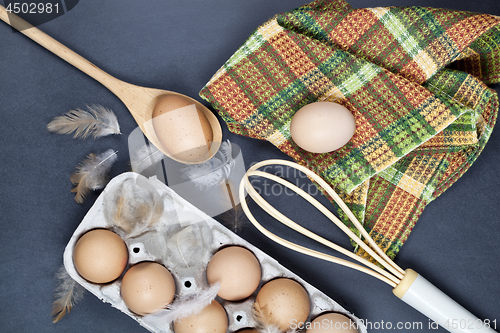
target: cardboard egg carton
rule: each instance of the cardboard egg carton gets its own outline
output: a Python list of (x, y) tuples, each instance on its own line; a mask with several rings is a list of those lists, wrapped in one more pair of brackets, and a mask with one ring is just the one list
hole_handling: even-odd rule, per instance
[[(164, 214), (168, 217), (160, 219), (155, 229), (133, 238), (125, 238), (129, 253), (129, 262), (127, 268), (136, 263), (143, 261), (155, 261), (163, 264), (173, 274), (176, 284), (176, 297), (172, 304), (179, 298), (197, 292), (209, 286), (206, 280), (206, 267), (212, 255), (220, 248), (227, 245), (240, 245), (252, 251), (260, 262), (262, 275), (259, 287), (249, 298), (238, 302), (230, 302), (217, 298), (227, 312), (229, 325), (228, 332), (235, 332), (240, 329), (256, 327), (252, 314), (252, 305), (261, 286), (268, 281), (278, 277), (287, 277), (295, 280), (303, 286), (310, 297), (311, 309), (308, 321), (322, 313), (332, 311), (347, 315), (357, 324), (360, 333), (366, 333), (366, 329), (361, 320), (348, 312), (336, 302), (283, 266), (273, 258), (232, 232), (215, 220), (198, 209), (178, 195), (174, 191), (154, 177), (148, 179), (139, 174), (128, 172), (113, 178), (91, 208), (75, 231), (66, 247), (64, 254), (64, 264), (69, 275), (86, 289), (104, 302), (108, 303), (134, 319), (142, 326), (151, 332), (164, 333), (173, 332), (172, 323), (161, 328), (148, 324), (143, 317), (132, 313), (127, 307), (120, 295), (121, 277), (109, 284), (94, 284), (87, 281), (78, 274), (73, 263), (73, 249), (80, 236), (91, 229), (104, 228), (116, 231), (115, 227), (104, 216), (104, 200), (113, 187), (128, 179), (146, 181), (156, 189), (164, 200)], [(183, 259), (176, 260), (179, 254), (174, 253), (180, 244), (169, 244), (169, 235), (180, 235), (182, 231), (191, 231), (195, 228), (199, 233), (201, 242), (193, 255), (197, 261), (197, 266), (193, 267)]]

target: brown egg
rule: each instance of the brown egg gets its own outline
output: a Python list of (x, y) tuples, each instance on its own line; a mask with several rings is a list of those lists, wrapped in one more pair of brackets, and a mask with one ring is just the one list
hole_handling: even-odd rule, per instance
[(326, 313), (315, 318), (312, 322), (308, 324), (306, 333), (357, 333), (359, 332), (355, 323), (348, 317), (342, 314), (338, 313)]
[(173, 328), (175, 333), (226, 333), (228, 326), (227, 314), (221, 304), (214, 300), (200, 312), (191, 316), (179, 319), (180, 320), (174, 322)]
[(204, 114), (199, 110), (193, 102), (188, 99), (181, 96), (173, 95), (165, 95), (159, 99), (153, 111), (153, 125), (156, 135), (163, 146), (175, 159), (188, 163), (192, 163), (204, 160), (209, 152), (210, 146), (213, 139), (212, 129), (208, 120)]
[(173, 301), (175, 293), (175, 282), (169, 271), (162, 265), (155, 262), (141, 262), (130, 268), (123, 277), (121, 285), (121, 295), (123, 300), (129, 309), (133, 312), (140, 315), (144, 315), (152, 313), (165, 307)]
[(268, 322), (275, 325), (278, 325), (281, 330), (286, 331), (291, 325), (303, 322), (307, 319), (310, 311), (310, 301), (307, 292), (299, 283), (292, 279), (286, 278), (279, 278), (268, 282), (262, 287), (257, 296), (254, 306), (255, 310), (262, 316), (264, 322)]
[(221, 287), (218, 294), (222, 298), (231, 301), (241, 300), (250, 296), (257, 288), (260, 282), (261, 276), (261, 268), (258, 260), (253, 253), (244, 247), (236, 246), (229, 246), (218, 251), (211, 259), (207, 267), (207, 279), (210, 284), (219, 282)]
[(125, 243), (118, 235), (111, 231), (104, 229), (94, 229), (87, 232), (79, 238), (75, 246), (73, 254), (73, 259), (75, 267), (79, 274), (85, 279), (94, 283), (108, 283), (118, 278), (124, 270), (128, 261), (128, 251)]
[(345, 145), (351, 139), (355, 132), (355, 120), (351, 112), (346, 108), (340, 104), (329, 102), (316, 102), (307, 105), (298, 110), (292, 118), (290, 126), (290, 134), (295, 143), (304, 150), (314, 153), (327, 153), (338, 149)]

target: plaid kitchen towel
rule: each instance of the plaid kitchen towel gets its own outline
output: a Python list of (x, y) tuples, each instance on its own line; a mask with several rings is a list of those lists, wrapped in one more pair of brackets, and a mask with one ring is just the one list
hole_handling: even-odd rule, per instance
[[(500, 17), (442, 9), (415, 7), (399, 7), (355, 9), (343, 0), (324, 0), (310, 3), (290, 12), (279, 14), (259, 27), (211, 79), (199, 94), (217, 110), (232, 132), (269, 141), (300, 164), (304, 165), (320, 175), (336, 189), (385, 252), (394, 257), (407, 238), (425, 206), (444, 191), (468, 169), (486, 144), (495, 123), (498, 110), (498, 96), (487, 84), (500, 82)], [(333, 101), (343, 105), (353, 113), (356, 121), (356, 131), (350, 142), (339, 150), (324, 154), (305, 152), (292, 141), (290, 134), (290, 121), (296, 110), (314, 101)], [(345, 223), (349, 224), (347, 218), (341, 214)]]

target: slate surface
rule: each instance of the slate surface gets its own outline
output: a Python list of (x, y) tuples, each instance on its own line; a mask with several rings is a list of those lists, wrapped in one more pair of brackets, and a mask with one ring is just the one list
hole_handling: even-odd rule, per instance
[[(0, 221), (0, 332), (147, 332), (137, 322), (88, 293), (60, 323), (52, 324), (50, 314), (56, 280), (53, 276), (62, 263), (62, 255), (67, 242), (99, 193), (92, 193), (83, 205), (74, 203), (69, 177), (75, 167), (87, 154), (112, 148), (119, 151), (119, 158), (110, 173), (114, 176), (129, 170), (127, 137), (136, 126), (133, 119), (119, 99), (98, 83), (1, 22), (0, 28), (0, 171), (3, 181), (0, 191), (1, 214)], [(112, 75), (130, 83), (176, 91), (199, 99), (198, 92), (216, 71), (245, 40), (255, 28), (276, 13), (290, 10), (306, 2), (295, 0), (263, 0), (241, 1), (222, 0), (146, 1), (117, 0), (99, 1), (81, 0), (71, 11), (38, 27)], [(499, 199), (500, 132), (497, 127), (480, 158), (465, 175), (444, 194), (427, 207), (396, 261), (403, 268), (413, 268), (480, 318), (500, 321), (499, 240), (498, 222), (500, 218)], [(429, 320), (398, 300), (386, 285), (367, 275), (301, 255), (274, 244), (249, 225), (241, 235), (361, 318), (372, 324), (370, 332), (446, 332), (429, 328)], [(114, 110), (118, 117), (123, 135), (97, 139), (75, 140), (68, 136), (49, 134), (45, 128), (51, 118), (88, 103), (101, 104)], [(353, 7), (370, 7), (396, 5), (412, 5), (441, 7), (500, 15), (500, 1), (410, 0), (351, 0)], [(232, 135), (222, 123), (225, 137), (241, 147), (246, 165), (268, 158), (286, 158), (269, 143)], [(315, 228), (321, 223), (313, 209), (304, 204), (287, 208), (290, 216)], [(282, 236), (307, 245), (311, 245), (292, 232), (280, 231)], [(348, 241), (339, 235), (331, 238), (348, 247)], [(397, 329), (398, 323), (415, 327), (408, 329)]]

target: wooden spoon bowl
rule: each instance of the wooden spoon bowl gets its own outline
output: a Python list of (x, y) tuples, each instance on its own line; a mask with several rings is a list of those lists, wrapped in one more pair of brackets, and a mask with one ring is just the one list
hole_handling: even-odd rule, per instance
[[(8, 13), (4, 7), (0, 5), (0, 19), (42, 46), (90, 76), (105, 86), (123, 102), (130, 112), (146, 137), (152, 143), (167, 156), (179, 162), (187, 164), (201, 163), (211, 158), (218, 150), (222, 141), (222, 132), (220, 124), (215, 115), (206, 107), (201, 103), (192, 98), (182, 94), (165, 90), (143, 87), (124, 82), (110, 75), (76, 53), (16, 15), (11, 13)], [(153, 111), (159, 99), (166, 95), (174, 95), (182, 97), (193, 102), (196, 106), (205, 116), (210, 124), (213, 133), (212, 144), (207, 155), (201, 160), (195, 162), (191, 161), (180, 160), (168, 152), (159, 141), (152, 125), (152, 117)]]

